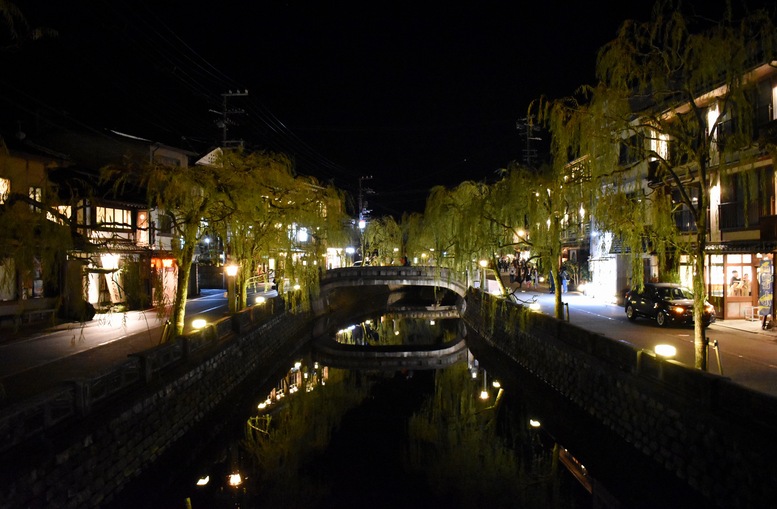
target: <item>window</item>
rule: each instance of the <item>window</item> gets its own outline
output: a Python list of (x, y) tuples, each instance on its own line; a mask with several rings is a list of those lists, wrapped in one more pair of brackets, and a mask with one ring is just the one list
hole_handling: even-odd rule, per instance
[[(42, 203), (42, 188), (38, 187), (30, 186), (29, 188), (28, 195), (30, 199), (38, 203)], [(30, 209), (34, 211), (34, 210), (38, 209), (36, 210), (43, 211), (40, 207), (36, 205), (30, 204)]]
[[(61, 205), (56, 207), (57, 212), (62, 216), (68, 219), (72, 218), (71, 217), (71, 207), (68, 205)], [(50, 212), (46, 214), (48, 220), (59, 224), (65, 224), (66, 220), (62, 217), (56, 216)]]
[(10, 179), (0, 177), (0, 204), (4, 203), (7, 199), (10, 192), (11, 184)]
[(721, 177), (721, 196), (719, 210), (720, 230), (754, 227), (759, 226), (760, 216), (773, 215), (774, 191), (774, 172), (772, 167), (765, 167), (754, 170)]
[(96, 223), (100, 226), (118, 229), (130, 229), (132, 224), (131, 211), (126, 209), (122, 209), (103, 207), (98, 206), (96, 209)]
[(727, 295), (734, 297), (750, 297), (752, 294), (752, 284), (753, 280), (752, 267), (752, 255), (748, 254), (729, 254), (727, 257)]
[(173, 217), (166, 213), (160, 213), (158, 217), (159, 222), (158, 225), (158, 232), (163, 235), (171, 235), (173, 227)]
[(650, 150), (655, 154), (654, 158), (656, 157), (669, 161), (669, 139), (668, 135), (656, 131), (652, 131), (650, 141)]
[[(755, 101), (754, 123), (757, 128), (777, 119), (777, 83), (773, 80), (766, 80), (759, 83), (757, 87), (757, 97)], [(759, 132), (756, 128), (755, 132)]]
[(622, 142), (620, 147), (619, 162), (620, 166), (629, 166), (642, 160), (644, 150), (643, 143), (643, 136), (640, 134), (634, 134)]
[[(696, 225), (693, 213), (688, 204), (684, 202), (681, 193), (679, 189), (672, 189), (671, 194), (674, 214), (675, 224), (678, 230), (682, 232), (692, 232), (696, 231)], [(700, 192), (699, 186), (687, 186), (686, 191), (694, 206), (698, 206), (698, 199)]]

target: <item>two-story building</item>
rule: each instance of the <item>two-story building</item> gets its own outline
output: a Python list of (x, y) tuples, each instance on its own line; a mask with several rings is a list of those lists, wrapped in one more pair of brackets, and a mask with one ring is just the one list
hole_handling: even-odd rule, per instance
[[(52, 301), (47, 308), (61, 308), (63, 316), (80, 318), (84, 300), (98, 310), (121, 305), (132, 310), (173, 303), (177, 269), (172, 253), (172, 230), (169, 216), (149, 203), (144, 189), (124, 185), (119, 189), (100, 179), (100, 168), (110, 165), (131, 171), (133, 166), (154, 162), (186, 167), (195, 153), (136, 137), (108, 131), (80, 131), (69, 129), (36, 135), (34, 140), (26, 139), (3, 145), (0, 160), (0, 201), (14, 193), (23, 193), (55, 213), (48, 213), (49, 220), (69, 229), (72, 242), (63, 244), (56, 284), (43, 285), (46, 278), (39, 272), (21, 273), (7, 255), (1, 267), (0, 300), (11, 303), (26, 299), (49, 297)], [(190, 293), (197, 294), (196, 276)]]

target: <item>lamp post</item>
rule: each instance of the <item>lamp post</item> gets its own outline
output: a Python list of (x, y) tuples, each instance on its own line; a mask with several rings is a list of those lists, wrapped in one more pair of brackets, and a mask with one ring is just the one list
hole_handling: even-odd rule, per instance
[(484, 259), (483, 259), (479, 261), (479, 264), (482, 270), (481, 271), (481, 280), (480, 287), (481, 291), (485, 292), (487, 291), (486, 276), (486, 268), (488, 265), (488, 261)]
[(235, 279), (238, 272), (238, 266), (233, 264), (225, 266), (225, 272), (227, 276), (227, 294), (229, 311), (230, 315), (236, 313), (237, 309)]

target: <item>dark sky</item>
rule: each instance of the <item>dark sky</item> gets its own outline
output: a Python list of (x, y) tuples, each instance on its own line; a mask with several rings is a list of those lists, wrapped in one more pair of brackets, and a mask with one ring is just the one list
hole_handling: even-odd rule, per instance
[[(368, 199), (375, 214), (419, 210), (428, 190), (436, 184), (451, 186), (465, 180), (485, 180), (522, 154), (524, 146), (515, 121), (526, 116), (528, 103), (544, 94), (555, 97), (571, 94), (580, 84), (592, 82), (596, 50), (613, 37), (624, 18), (648, 19), (652, 4), (639, 1), (434, 2), (376, 1), (365, 2), (141, 0), (81, 1), (29, 0), (17, 3), (32, 25), (56, 29), (59, 36), (0, 53), (2, 106), (22, 105), (25, 112), (67, 117), (97, 128), (110, 128), (201, 152), (220, 143), (222, 133), (217, 126), (225, 92), (248, 90), (248, 96), (229, 98), (227, 107), (245, 112), (233, 115), (228, 139), (242, 138), (249, 148), (282, 150), (294, 155), (299, 172), (313, 175), (355, 193), (359, 176), (374, 176), (367, 184), (376, 192)], [(22, 129), (34, 133), (35, 124), (25, 117)]]

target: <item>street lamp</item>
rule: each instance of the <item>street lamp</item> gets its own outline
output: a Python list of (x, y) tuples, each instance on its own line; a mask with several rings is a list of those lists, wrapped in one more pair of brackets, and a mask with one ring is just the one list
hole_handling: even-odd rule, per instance
[(484, 399), (482, 400), (488, 399), (489, 395), (487, 387), (487, 375), (485, 370), (483, 370), (483, 387), (480, 393), (480, 399)]
[(239, 266), (232, 264), (225, 266), (225, 272), (227, 276), (227, 292), (229, 312), (232, 314), (237, 311), (237, 307), (235, 283), (235, 279), (237, 275)]
[(487, 291), (486, 278), (486, 268), (488, 265), (488, 261), (484, 259), (479, 260), (479, 264), (482, 270), (481, 271), (481, 283), (480, 285), (481, 291)]

